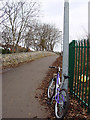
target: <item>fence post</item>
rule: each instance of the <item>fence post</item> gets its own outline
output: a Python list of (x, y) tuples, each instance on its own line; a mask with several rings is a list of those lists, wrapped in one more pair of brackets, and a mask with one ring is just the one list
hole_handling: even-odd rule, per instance
[(80, 70), (79, 72), (80, 66), (80, 40), (78, 43), (78, 67), (77, 80), (77, 93), (76, 93), (78, 96), (79, 92), (79, 88), (78, 90), (79, 86), (79, 78)]
[(80, 58), (81, 56), (80, 63), (81, 61), (80, 72), (80, 79), (79, 92), (79, 103), (80, 101), (81, 89), (81, 80), (82, 72), (83, 62), (82, 64), (83, 60), (83, 42), (81, 40), (81, 47), (80, 50), (81, 54)]
[(73, 83), (74, 75), (74, 71), (75, 57), (75, 40), (73, 40), (69, 45), (69, 69), (68, 73), (70, 77), (69, 80), (70, 93), (72, 94), (73, 92)]
[[(90, 113), (90, 77), (89, 79), (89, 88), (88, 101), (88, 113)], [(90, 38), (87, 43), (88, 48), (89, 48), (88, 52), (90, 52), (90, 45), (89, 47), (90, 43)], [(90, 69), (90, 53), (88, 53), (89, 62), (88, 60), (89, 64), (88, 69)]]
[(84, 39), (84, 55), (83, 68), (83, 77), (82, 90), (82, 106), (83, 106), (84, 94), (84, 88), (85, 90), (84, 85), (85, 84), (84, 81), (85, 69), (86, 56), (86, 41)]
[(76, 40), (75, 43), (75, 78), (74, 91), (74, 97), (75, 95), (76, 89), (77, 83), (76, 85), (77, 79), (77, 71), (78, 67), (76, 66), (78, 66), (77, 59), (78, 61), (77, 55), (78, 57), (78, 44)]

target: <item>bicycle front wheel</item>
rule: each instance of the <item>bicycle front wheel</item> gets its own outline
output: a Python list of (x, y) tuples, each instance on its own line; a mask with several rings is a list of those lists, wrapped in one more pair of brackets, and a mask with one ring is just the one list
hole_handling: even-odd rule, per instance
[(66, 114), (68, 107), (69, 101), (69, 97), (68, 93), (66, 89), (62, 89), (61, 91), (60, 89), (58, 96), (59, 94), (59, 102), (56, 102), (55, 105), (55, 112), (56, 118), (63, 119)]
[(55, 78), (52, 78), (49, 84), (48, 89), (48, 97), (49, 99), (52, 98), (55, 92)]

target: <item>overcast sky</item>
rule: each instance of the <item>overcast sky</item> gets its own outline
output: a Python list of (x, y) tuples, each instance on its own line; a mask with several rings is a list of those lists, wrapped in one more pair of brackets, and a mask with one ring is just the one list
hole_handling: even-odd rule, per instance
[[(69, 42), (70, 41), (74, 39), (80, 39), (84, 38), (87, 34), (88, 30), (88, 1), (90, 0), (69, 0), (69, 18), (70, 22), (69, 20), (70, 32), (70, 38)], [(38, 0), (41, 4), (41, 8), (42, 16), (44, 17), (41, 17), (41, 21), (45, 23), (53, 24), (61, 30), (63, 31), (63, 23), (64, 19), (63, 21), (64, 11), (64, 0)]]
[[(70, 28), (69, 31), (70, 35), (69, 36), (69, 42), (71, 42), (73, 40), (77, 40), (85, 38), (88, 33), (88, 3), (90, 0), (69, 0), (69, 27)], [(47, 23), (52, 24), (59, 28), (60, 31), (63, 31), (63, 24), (64, 18), (63, 20), (64, 12), (64, 0), (35, 0), (40, 3), (40, 7), (41, 13), (40, 21), (43, 23)], [(19, 0), (14, 0), (17, 1)], [(30, 0), (25, 0), (28, 1)]]
[[(88, 3), (90, 0), (69, 0), (69, 19), (70, 37), (69, 41), (71, 41), (75, 39), (81, 39), (85, 37), (88, 33)], [(63, 31), (63, 24), (64, 18), (63, 20), (64, 12), (64, 0), (34, 0), (40, 3), (41, 16), (40, 19), (41, 22), (46, 23), (52, 24), (59, 28), (60, 31)], [(15, 1), (19, 1), (20, 0), (13, 0)], [(30, 0), (24, 0), (27, 1), (32, 1)], [(3, 0), (1, 0), (3, 1), (5, 1)], [(12, 0), (10, 0), (12, 1), (14, 1)], [(5, 0), (6, 1), (8, 0)]]

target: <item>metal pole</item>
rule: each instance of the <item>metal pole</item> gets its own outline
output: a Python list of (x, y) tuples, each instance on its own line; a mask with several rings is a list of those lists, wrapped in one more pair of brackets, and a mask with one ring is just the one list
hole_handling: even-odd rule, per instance
[(90, 39), (90, 0), (88, 3), (88, 36)]
[[(64, 27), (63, 40), (63, 65), (62, 69), (63, 67), (62, 72), (62, 82), (64, 80), (63, 75), (64, 74), (68, 75), (68, 65), (69, 51), (69, 0), (65, 0), (64, 3)], [(67, 89), (68, 89), (68, 79), (65, 80), (64, 88)]]

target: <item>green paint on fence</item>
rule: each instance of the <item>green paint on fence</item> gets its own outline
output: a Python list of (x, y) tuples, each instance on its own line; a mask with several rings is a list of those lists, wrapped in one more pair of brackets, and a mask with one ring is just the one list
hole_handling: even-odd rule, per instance
[[(81, 40), (81, 66), (80, 75), (80, 79), (79, 92), (79, 100), (80, 100), (81, 90), (81, 81), (82, 69), (82, 64), (83, 52), (83, 42)], [(79, 101), (79, 102), (80, 102), (80, 101)]]
[(79, 80), (79, 73), (80, 61), (80, 43), (79, 41), (78, 53), (78, 70), (77, 83), (77, 94), (78, 96), (78, 92)]
[[(75, 73), (75, 81), (74, 92), (75, 93), (76, 90), (76, 84), (77, 72), (77, 57), (78, 49), (78, 45), (76, 41), (76, 59), (75, 63), (76, 61)], [(74, 94), (74, 96), (76, 95)]]
[(82, 106), (83, 104), (84, 92), (84, 81), (85, 69), (85, 62), (86, 58), (85, 60), (86, 56), (86, 47), (85, 49), (86, 45), (85, 40), (84, 41), (84, 58), (83, 71), (83, 80), (82, 93)]
[[(71, 95), (73, 91), (73, 84), (74, 70), (74, 65), (75, 61), (74, 63), (75, 55), (75, 41), (74, 41), (70, 44), (71, 46), (69, 49), (70, 53), (69, 54), (70, 59), (69, 64), (69, 71), (73, 71), (71, 72), (73, 73), (69, 72), (70, 78), (69, 85), (71, 89), (70, 90)], [(72, 53), (72, 57), (71, 55)]]
[(88, 78), (88, 71), (89, 61), (88, 63), (89, 59), (89, 40), (87, 40), (87, 64), (86, 77), (86, 82), (85, 95), (85, 110), (86, 108), (86, 104), (87, 100), (86, 102), (87, 98), (87, 84), (88, 80), (87, 82)]
[(80, 104), (81, 102), (82, 107), (84, 104), (85, 109), (88, 108), (88, 112), (90, 113), (90, 75), (89, 77), (90, 73), (89, 74), (90, 70), (89, 72), (90, 62), (89, 53), (90, 51), (89, 40), (80, 41), (78, 42), (74, 40), (75, 41), (72, 41), (69, 45), (69, 73), (70, 77), (69, 82), (70, 93), (73, 94), (74, 94), (74, 96), (79, 102)]

